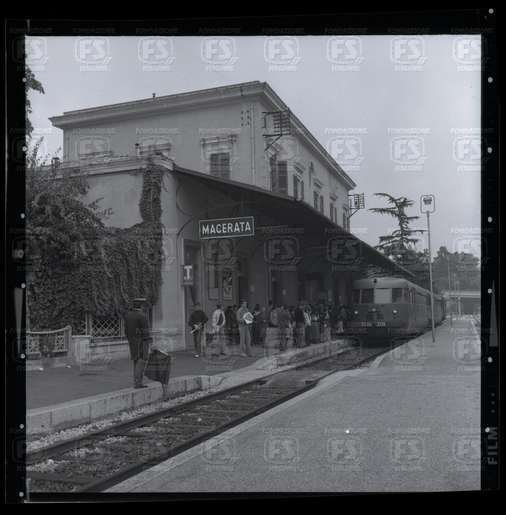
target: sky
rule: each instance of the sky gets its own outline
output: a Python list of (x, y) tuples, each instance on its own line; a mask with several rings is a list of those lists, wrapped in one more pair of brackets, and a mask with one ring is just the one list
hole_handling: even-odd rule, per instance
[[(371, 245), (377, 245), (379, 236), (394, 230), (393, 219), (373, 213), (368, 208), (385, 206), (385, 202), (373, 195), (379, 191), (415, 200), (407, 214), (420, 215), (420, 196), (427, 194), (435, 195), (435, 211), (431, 216), (432, 254), (443, 244), (451, 251), (480, 252), (480, 157), (481, 93), (480, 74), (481, 42), (479, 36), (436, 36), (404, 36), (166, 37), (32, 37), (27, 40), (28, 63), (43, 86), (46, 94), (30, 93), (34, 137), (44, 136), (43, 152), (52, 155), (62, 146), (62, 130), (52, 127), (48, 118), (72, 110), (151, 97), (153, 92), (159, 96), (255, 80), (266, 81), (336, 160), (357, 185), (353, 193), (365, 193), (365, 209), (357, 211), (351, 219), (351, 231)], [(412, 227), (426, 229), (426, 219), (423, 215)], [(425, 232), (416, 250), (428, 247)]]

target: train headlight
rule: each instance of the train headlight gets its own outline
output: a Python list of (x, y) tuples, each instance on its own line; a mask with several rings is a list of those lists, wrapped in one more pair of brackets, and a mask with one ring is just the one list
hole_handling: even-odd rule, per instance
[(359, 312), (355, 310), (354, 313), (356, 315), (360, 314), (359, 313)]
[(392, 313), (395, 315), (399, 312), (395, 309), (393, 309)]

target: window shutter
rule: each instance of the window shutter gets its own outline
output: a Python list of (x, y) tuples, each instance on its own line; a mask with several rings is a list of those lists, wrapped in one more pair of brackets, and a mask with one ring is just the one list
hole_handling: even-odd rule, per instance
[(226, 179), (230, 179), (230, 154), (227, 152), (223, 152), (221, 153), (214, 153), (210, 155), (210, 174), (214, 176)]
[(273, 191), (277, 191), (278, 187), (277, 175), (276, 164), (276, 157), (272, 156), (270, 159), (271, 182), (271, 190)]
[(287, 194), (288, 188), (287, 161), (280, 161), (277, 166), (278, 178), (278, 187), (279, 193)]

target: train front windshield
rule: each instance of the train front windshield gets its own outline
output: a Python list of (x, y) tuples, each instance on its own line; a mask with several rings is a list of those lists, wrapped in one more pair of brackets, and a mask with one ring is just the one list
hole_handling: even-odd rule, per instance
[(353, 290), (353, 300), (354, 304), (379, 304), (402, 303), (409, 303), (409, 290), (401, 288), (374, 288), (376, 289), (369, 288), (367, 289), (357, 289)]

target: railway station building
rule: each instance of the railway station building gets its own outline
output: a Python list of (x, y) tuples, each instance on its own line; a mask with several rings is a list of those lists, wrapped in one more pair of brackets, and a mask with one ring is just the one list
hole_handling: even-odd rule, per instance
[[(275, 304), (297, 305), (300, 299), (315, 304), (321, 301), (351, 303), (351, 286), (354, 279), (362, 277), (372, 268), (378, 268), (392, 275), (411, 275), (349, 232), (354, 182), (267, 83), (254, 81), (234, 85), (72, 111), (50, 118), (53, 125), (63, 131), (63, 160), (53, 164), (86, 176), (89, 184), (88, 201), (100, 200), (100, 214), (106, 226), (130, 228), (143, 220), (139, 207), (145, 175), (154, 170), (161, 174), (161, 221), (163, 228), (163, 260), (159, 298), (151, 308), (152, 328), (159, 337), (169, 334), (176, 350), (192, 347), (187, 321), (193, 305), (199, 301), (209, 317), (218, 302), (226, 307), (246, 299), (251, 307), (257, 303), (266, 307), (270, 300)], [(123, 338), (121, 320), (98, 321), (89, 313), (83, 315), (85, 331), (101, 337), (101, 328), (106, 328), (110, 336)]]

